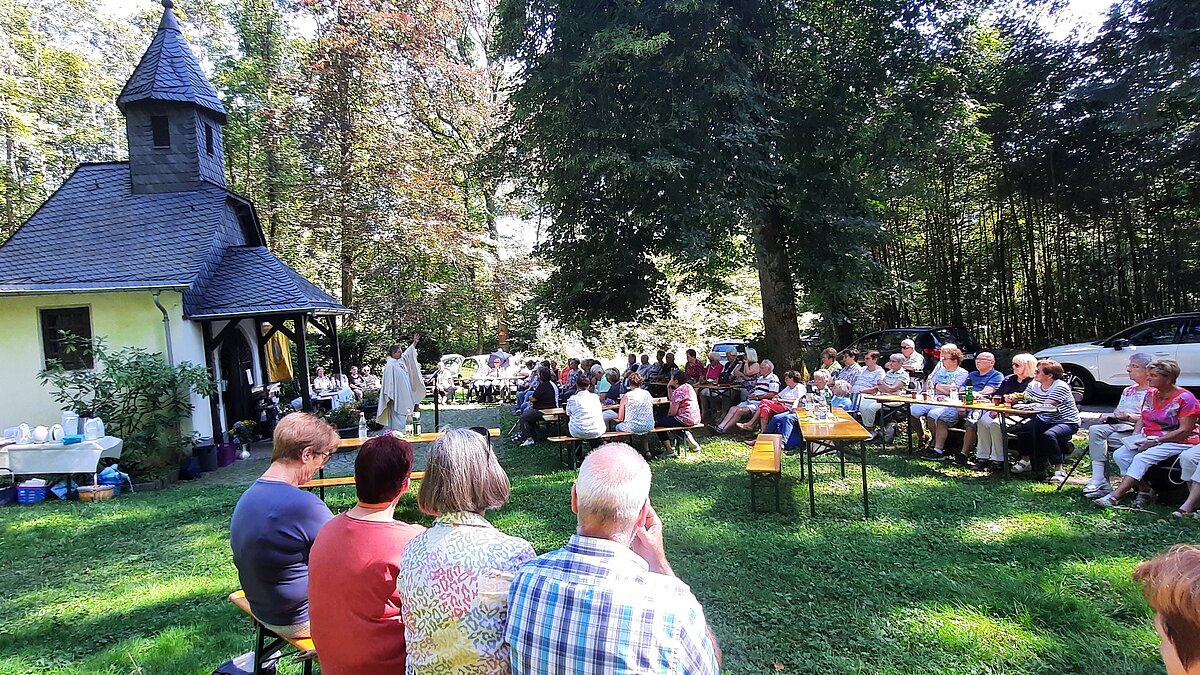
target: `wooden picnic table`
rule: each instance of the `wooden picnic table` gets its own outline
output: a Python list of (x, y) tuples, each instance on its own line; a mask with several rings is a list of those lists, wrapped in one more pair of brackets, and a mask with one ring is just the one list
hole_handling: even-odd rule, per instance
[[(543, 416), (554, 416), (565, 415), (566, 411), (564, 407), (560, 407), (558, 408), (554, 408), (542, 409)], [(669, 403), (669, 397), (657, 397), (652, 399), (652, 403), (655, 405), (659, 405)], [(619, 409), (619, 404), (606, 404), (601, 407), (605, 410), (614, 410)]]
[[(1008, 460), (1009, 445), (1007, 415), (1030, 416), (1037, 414), (1040, 410), (1032, 409), (1021, 409), (1006, 405), (998, 405), (988, 401), (978, 401), (968, 404), (960, 400), (956, 401), (948, 399), (940, 400), (926, 400), (922, 397), (893, 394), (866, 394), (865, 397), (884, 403), (901, 404), (906, 406), (910, 417), (912, 405), (916, 404), (955, 408), (970, 411), (989, 412), (994, 414), (1001, 427), (1003, 470), (1006, 477), (1010, 475)], [(907, 436), (908, 453), (913, 453), (912, 436), (912, 426), (909, 422)]]
[[(342, 477), (328, 477), (314, 478), (299, 486), (302, 489), (315, 489), (319, 491), (320, 498), (324, 501), (325, 495), (325, 488), (330, 487), (352, 486), (356, 484), (356, 479), (354, 475)], [(424, 479), (425, 471), (413, 471), (410, 476), (410, 483)]]
[(693, 386), (697, 391), (702, 390), (715, 390), (719, 391), (728, 390), (732, 390), (742, 388), (742, 385), (738, 383), (726, 383), (722, 384), (706, 383), (699, 383)]
[(860, 449), (860, 463), (863, 496), (864, 518), (869, 517), (869, 504), (866, 466), (867, 462), (865, 441), (871, 437), (870, 433), (846, 411), (839, 408), (833, 408), (831, 418), (824, 420), (809, 417), (807, 411), (796, 411), (799, 429), (805, 441), (804, 457), (801, 466), (802, 473), (807, 463), (807, 476), (809, 493), (810, 517), (815, 517), (815, 490), (813, 470), (814, 458), (821, 455), (837, 453), (841, 469), (842, 478), (845, 478), (845, 447), (857, 442)]
[[(412, 443), (423, 443), (432, 442), (440, 438), (444, 434), (441, 432), (425, 432), (418, 435), (410, 436), (399, 435), (399, 437)], [(350, 449), (361, 447), (364, 442), (375, 437), (369, 436), (366, 438), (344, 438), (339, 440), (338, 449), (339, 452)], [(499, 437), (501, 431), (497, 428), (493, 428), (488, 430), (490, 437), (494, 438)]]

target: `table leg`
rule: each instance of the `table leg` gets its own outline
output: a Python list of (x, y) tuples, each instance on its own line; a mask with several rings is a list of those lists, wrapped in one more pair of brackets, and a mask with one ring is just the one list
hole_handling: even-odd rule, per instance
[(911, 403), (906, 403), (906, 418), (907, 440), (907, 453), (912, 456), (913, 450), (913, 426), (911, 408)]
[(1002, 459), (1004, 475), (1006, 479), (1010, 477), (1009, 458), (1009, 443), (1006, 416), (999, 412), (997, 415), (1002, 434)]
[(845, 446), (840, 444), (835, 444), (835, 448), (838, 454), (840, 466), (841, 478), (845, 479), (846, 475), (845, 468)]
[(864, 519), (869, 519), (869, 502), (867, 488), (867, 450), (866, 443), (860, 443), (861, 457), (861, 471), (863, 495), (864, 515)]
[(805, 459), (807, 463), (810, 512), (810, 517), (815, 518), (815, 490), (813, 474), (813, 460), (812, 462), (813, 447), (811, 443), (805, 445)]

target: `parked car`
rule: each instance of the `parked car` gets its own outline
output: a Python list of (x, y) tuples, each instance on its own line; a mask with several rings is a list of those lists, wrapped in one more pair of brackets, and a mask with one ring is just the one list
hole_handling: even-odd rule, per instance
[(750, 345), (748, 341), (743, 339), (725, 339), (715, 341), (709, 353), (715, 353), (722, 364), (726, 363), (726, 352), (732, 349), (740, 356), (744, 355), (747, 349)]
[(885, 363), (891, 354), (901, 352), (901, 342), (905, 339), (913, 339), (916, 348), (925, 358), (924, 370), (926, 375), (933, 371), (941, 357), (941, 348), (943, 344), (951, 343), (956, 345), (963, 351), (964, 359), (962, 366), (968, 370), (973, 370), (975, 355), (981, 348), (979, 342), (967, 328), (953, 326), (944, 326), (938, 327), (925, 326), (921, 327), (891, 328), (865, 334), (847, 346), (856, 348), (864, 353), (870, 350), (877, 350), (882, 354), (881, 363)]
[(1200, 388), (1200, 312), (1190, 312), (1157, 317), (1141, 322), (1102, 340), (1057, 346), (1041, 350), (1035, 356), (1040, 359), (1052, 359), (1062, 364), (1078, 401), (1088, 401), (1102, 390), (1126, 387), (1130, 384), (1125, 368), (1130, 354), (1145, 350), (1154, 358), (1173, 358), (1179, 363), (1181, 371), (1177, 384), (1194, 390)]

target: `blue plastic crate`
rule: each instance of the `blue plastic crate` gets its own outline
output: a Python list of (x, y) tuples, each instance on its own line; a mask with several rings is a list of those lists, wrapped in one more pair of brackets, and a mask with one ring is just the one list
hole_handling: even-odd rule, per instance
[(17, 503), (27, 505), (34, 504), (43, 500), (46, 498), (47, 488), (44, 486), (32, 486), (28, 487), (18, 485), (17, 490)]

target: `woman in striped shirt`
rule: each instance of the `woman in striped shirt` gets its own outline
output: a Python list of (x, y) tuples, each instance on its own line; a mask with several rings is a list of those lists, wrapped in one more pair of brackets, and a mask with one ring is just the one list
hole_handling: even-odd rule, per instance
[[(1034, 380), (1025, 391), (1026, 397), (1039, 404), (1053, 406), (1053, 410), (1037, 413), (1029, 424), (1033, 441), (1033, 452), (1035, 457), (1047, 459), (1054, 467), (1055, 472), (1051, 480), (1061, 482), (1066, 476), (1063, 465), (1064, 456), (1071, 453), (1071, 438), (1080, 427), (1080, 415), (1070, 387), (1063, 379), (1065, 369), (1055, 360), (1039, 360), (1034, 375)], [(1029, 472), (1032, 468), (1031, 458), (1024, 456), (1013, 467), (1011, 472), (1019, 474)]]

